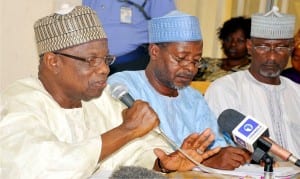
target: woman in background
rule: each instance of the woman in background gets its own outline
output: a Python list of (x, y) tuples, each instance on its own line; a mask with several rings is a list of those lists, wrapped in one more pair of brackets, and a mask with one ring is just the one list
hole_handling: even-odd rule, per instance
[(222, 44), (222, 49), (226, 57), (221, 59), (207, 58), (207, 57), (202, 59), (203, 64), (203, 68), (200, 68), (197, 77), (196, 75), (196, 80), (213, 81), (218, 78), (227, 74), (241, 70), (248, 69), (251, 60), (250, 59), (247, 51), (246, 42), (250, 37), (251, 19), (240, 16), (236, 17), (230, 19), (223, 24), (223, 27), (219, 28), (218, 33), (218, 37)]

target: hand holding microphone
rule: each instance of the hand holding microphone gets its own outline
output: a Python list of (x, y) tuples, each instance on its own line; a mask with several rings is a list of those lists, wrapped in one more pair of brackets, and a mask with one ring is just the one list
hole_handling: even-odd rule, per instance
[(128, 130), (132, 130), (133, 133), (135, 137), (139, 137), (143, 136), (159, 125), (159, 121), (157, 115), (147, 102), (146, 102), (139, 100), (135, 101), (129, 94), (127, 89), (125, 85), (119, 84), (115, 84), (111, 86), (111, 93), (114, 98), (119, 100), (125, 104), (128, 108), (129, 109), (125, 109), (122, 113), (123, 119), (123, 123), (122, 125)]

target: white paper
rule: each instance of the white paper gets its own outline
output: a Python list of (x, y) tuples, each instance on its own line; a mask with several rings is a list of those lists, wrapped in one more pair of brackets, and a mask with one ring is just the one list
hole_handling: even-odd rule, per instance
[[(263, 167), (259, 165), (249, 164), (242, 166), (234, 170), (221, 170), (210, 168), (209, 169), (209, 173), (219, 174), (235, 176), (244, 177), (249, 176), (260, 179), (263, 177), (264, 177), (264, 167)], [(300, 173), (300, 168), (295, 166), (283, 166), (279, 165), (282, 167), (274, 167), (273, 170), (274, 170), (273, 173), (274, 178), (279, 179), (285, 178), (285, 179), (293, 176), (299, 173)], [(207, 172), (207, 167), (202, 168), (202, 166), (198, 166), (193, 169), (195, 171), (202, 171)]]

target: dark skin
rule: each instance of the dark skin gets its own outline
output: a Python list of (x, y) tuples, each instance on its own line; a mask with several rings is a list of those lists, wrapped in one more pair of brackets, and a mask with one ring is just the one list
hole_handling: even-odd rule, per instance
[[(194, 77), (198, 70), (193, 63), (197, 61), (201, 58), (202, 54), (202, 49), (203, 45), (201, 40), (196, 42), (180, 42), (180, 45), (175, 45), (178, 43), (169, 43), (168, 47), (160, 47), (154, 44), (150, 44), (149, 48), (149, 52), (151, 56), (151, 60), (146, 69), (146, 75), (149, 80), (151, 84), (157, 91), (163, 95), (173, 97), (177, 97), (178, 93), (177, 89), (185, 87), (189, 85)], [(182, 67), (179, 66), (174, 58), (183, 59), (188, 59), (188, 63), (186, 66)], [(162, 59), (169, 59), (167, 60), (160, 60)]]
[[(192, 134), (187, 137), (184, 141), (181, 147), (185, 152), (199, 163), (200, 163), (207, 158), (208, 158), (214, 155), (220, 151), (220, 147), (210, 150), (206, 150), (209, 145), (213, 142), (214, 138), (214, 136), (211, 130), (209, 129), (204, 130), (201, 134), (195, 133)], [(185, 156), (177, 150), (174, 152), (168, 155), (160, 149), (155, 149), (154, 151), (156, 155), (161, 161), (161, 163), (162, 167), (172, 171), (186, 171), (191, 170), (195, 167), (194, 163), (188, 160), (186, 160)], [(202, 155), (198, 155), (200, 154), (196, 151), (196, 149), (200, 149), (201, 151), (205, 151)], [(154, 167), (154, 169), (159, 171), (157, 160)]]
[[(178, 89), (188, 86), (191, 82), (198, 69), (195, 65), (195, 62), (201, 58), (203, 45), (202, 41), (195, 41), (193, 42), (180, 42), (166, 43), (162, 45), (150, 44), (149, 49), (150, 57), (150, 61), (146, 69), (146, 75), (149, 81), (156, 91), (163, 95), (167, 96), (174, 97), (178, 96)], [(207, 166), (214, 168), (231, 170), (238, 167), (243, 164), (251, 160), (251, 158), (249, 153), (239, 148), (233, 147), (225, 147), (220, 150), (217, 154), (210, 157), (204, 160), (203, 163)], [(183, 66), (179, 65), (179, 64), (174, 58), (186, 61)]]
[(251, 154), (247, 151), (237, 147), (228, 146), (230, 147), (223, 147), (220, 151), (220, 152), (204, 161), (203, 164), (210, 167), (219, 169), (228, 170), (232, 170), (241, 166), (242, 165), (251, 161)]
[[(66, 109), (79, 108), (82, 106), (82, 101), (88, 101), (92, 99), (100, 97), (107, 84), (107, 77), (109, 73), (109, 66), (102, 61), (98, 65), (93, 67), (87, 62), (76, 60), (72, 58), (56, 54), (52, 52), (46, 52), (41, 58), (39, 68), (39, 78), (47, 91), (61, 107)], [(131, 107), (122, 111), (123, 123), (107, 132), (103, 133), (100, 137), (102, 141), (101, 155), (99, 157), (99, 161), (104, 159), (131, 141), (145, 135), (158, 126), (159, 120), (157, 115), (147, 102), (136, 100)], [(96, 57), (103, 57), (108, 55), (107, 39), (101, 39), (92, 41), (79, 45), (58, 51), (58, 52), (84, 58), (93, 56)], [(194, 151), (198, 148), (205, 150), (213, 139), (213, 135), (209, 132), (204, 134), (198, 134), (188, 137), (182, 148), (187, 150), (192, 155), (200, 162), (204, 159), (218, 152), (218, 149), (207, 151), (201, 155)], [(159, 151), (159, 156), (163, 155), (162, 160), (163, 163), (169, 163), (168, 167), (173, 170), (185, 170), (191, 162), (177, 151), (173, 152), (170, 156), (166, 154), (158, 149), (155, 149)], [(172, 164), (175, 160), (180, 163), (180, 165)], [(154, 169), (158, 166), (154, 165)]]
[(252, 60), (251, 65), (249, 70), (252, 75), (259, 81), (263, 83), (275, 85), (279, 85), (280, 83), (280, 79), (279, 77), (281, 72), (286, 66), (288, 62), (289, 57), (291, 54), (290, 52), (286, 53), (278, 53), (273, 50), (269, 52), (265, 53), (260, 53), (254, 49), (254, 46), (264, 45), (267, 46), (274, 48), (275, 47), (292, 47), (293, 43), (292, 39), (285, 39), (275, 40), (256, 38), (250, 38), (252, 39), (247, 41), (247, 47), (249, 52), (252, 56)]
[(247, 50), (246, 42), (247, 40), (244, 33), (242, 29), (238, 29), (238, 30), (230, 34), (228, 38), (227, 39), (222, 41), (222, 48), (226, 57), (227, 58), (222, 59), (223, 61), (221, 68), (227, 71), (231, 70), (233, 67), (238, 66), (244, 66), (250, 63), (250, 62), (247, 56), (248, 53)]

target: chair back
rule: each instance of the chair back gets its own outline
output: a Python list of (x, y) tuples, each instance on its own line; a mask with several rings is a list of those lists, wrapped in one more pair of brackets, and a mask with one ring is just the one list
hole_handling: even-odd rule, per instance
[(190, 85), (190, 86), (199, 91), (204, 95), (204, 94), (206, 90), (210, 84), (212, 82), (208, 81), (192, 81)]

